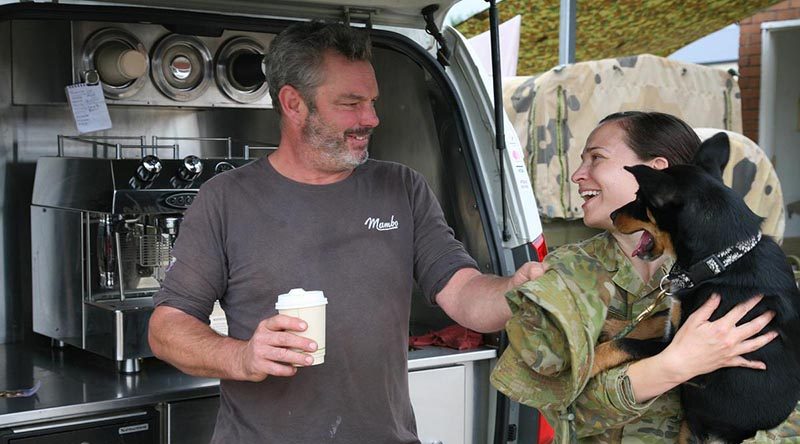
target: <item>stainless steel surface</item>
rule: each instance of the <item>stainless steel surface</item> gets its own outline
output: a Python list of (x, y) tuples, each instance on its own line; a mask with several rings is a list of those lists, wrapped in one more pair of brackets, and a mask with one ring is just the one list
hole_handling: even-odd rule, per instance
[(148, 183), (152, 182), (160, 173), (162, 169), (162, 165), (158, 157), (151, 155), (146, 155), (141, 161), (136, 173), (137, 178), (143, 182)]
[(202, 174), (203, 168), (203, 164), (201, 158), (200, 160), (197, 156), (191, 155), (183, 158), (183, 163), (179, 166), (178, 179), (188, 182), (191, 182), (198, 178)]
[[(153, 309), (152, 295), (158, 290), (169, 263), (171, 250), (178, 233), (183, 211), (191, 204), (200, 185), (215, 174), (211, 169), (203, 176), (202, 162), (213, 164), (214, 160), (190, 156), (186, 159), (160, 161), (155, 155), (147, 155), (142, 159), (114, 159), (43, 157), (38, 161), (31, 208), (32, 246), (35, 255), (32, 261), (33, 279), (33, 331), (117, 361), (119, 371), (129, 373), (139, 371), (138, 358), (153, 356), (147, 338), (149, 317)], [(230, 165), (240, 166), (249, 162), (242, 159), (225, 159)]]
[(117, 361), (117, 368), (119, 373), (128, 374), (133, 374), (138, 373), (141, 369), (140, 359), (136, 358), (131, 359), (126, 359), (121, 361)]
[(142, 411), (123, 414), (111, 415), (71, 421), (65, 421), (56, 423), (52, 423), (38, 426), (18, 427), (12, 429), (13, 433), (20, 434), (38, 431), (51, 430), (57, 428), (67, 427), (77, 425), (88, 425), (95, 424), (99, 422), (111, 421), (121, 419), (137, 418), (147, 415), (147, 412)]
[(577, 0), (560, 0), (559, 29), (559, 65), (575, 63), (575, 58), (576, 17)]
[(273, 151), (278, 148), (274, 146), (256, 146), (244, 145), (244, 159), (251, 159), (251, 151), (262, 152), (261, 155), (268, 155), (268, 153), (265, 154), (264, 152), (269, 152)]
[[(237, 158), (232, 159), (216, 158), (204, 159), (203, 163), (208, 166), (195, 181), (192, 188), (177, 188), (171, 183), (171, 179), (177, 176), (183, 163), (183, 159), (157, 159), (162, 166), (158, 174), (152, 165), (145, 167), (145, 171), (140, 173), (141, 159), (100, 159), (57, 157), (41, 157), (37, 163), (37, 169), (32, 200), (32, 204), (37, 206), (115, 214), (172, 214), (183, 211), (188, 205), (181, 206), (171, 205), (167, 198), (171, 195), (196, 193), (199, 185), (215, 175), (215, 166), (222, 162), (238, 167), (251, 161)], [(138, 188), (131, 188), (131, 178), (141, 178), (140, 174), (144, 174), (148, 180), (142, 180), (145, 184)]]
[[(80, 57), (81, 63), (80, 67), (81, 73), (94, 70), (99, 72), (103, 90), (105, 96), (111, 99), (123, 99), (131, 97), (140, 91), (147, 81), (147, 73), (136, 78), (123, 82), (116, 82), (108, 78), (109, 73), (104, 71), (98, 62), (98, 56), (103, 49), (116, 43), (128, 49), (137, 51), (143, 54), (148, 61), (147, 50), (138, 38), (129, 32), (118, 28), (109, 27), (98, 30), (91, 35), (82, 46)], [(86, 79), (82, 76), (77, 78)]]
[(40, 425), (10, 429), (0, 431), (0, 444), (68, 444), (113, 443), (140, 444), (156, 444), (160, 443), (159, 422), (159, 414), (154, 408), (133, 409), (123, 413), (120, 412), (89, 416), (72, 420), (54, 421)]
[(416, 370), (446, 366), (466, 362), (493, 359), (497, 357), (497, 350), (493, 348), (482, 348), (474, 350), (465, 351), (436, 347), (427, 347), (416, 350), (409, 351), (409, 370)]
[[(153, 307), (152, 297), (127, 298), (123, 301), (113, 299), (91, 302), (84, 300), (82, 304), (85, 320), (85, 327), (83, 333), (84, 344), (82, 348), (113, 360), (120, 361), (152, 356), (147, 337), (147, 327)], [(127, 363), (121, 369), (135, 369), (135, 364)], [(33, 329), (38, 332), (36, 322)]]
[(6, 38), (0, 39), (4, 46), (10, 44), (15, 55), (13, 64), (10, 58), (12, 54), (0, 61), (4, 66), (12, 69), (11, 75), (3, 78), (10, 82), (13, 76), (13, 89), (13, 100), (15, 105), (46, 104), (62, 104), (67, 102), (64, 87), (72, 82), (72, 64), (70, 60), (71, 49), (69, 37), (70, 27), (69, 22), (52, 20), (42, 21), (22, 20), (4, 24), (11, 27), (11, 32)]
[[(114, 241), (116, 253), (117, 269), (117, 276), (124, 276), (123, 262), (122, 257), (122, 244), (120, 240), (120, 232), (114, 232)], [(117, 283), (121, 302), (125, 300), (125, 290), (124, 279), (119, 279)], [(110, 280), (112, 281), (106, 280), (103, 282), (110, 282), (113, 286), (113, 278)]]
[(212, 82), (213, 73), (211, 59), (211, 53), (204, 43), (196, 37), (172, 34), (162, 38), (153, 49), (152, 68), (152, 77), (159, 90), (169, 98), (182, 102), (192, 101), (202, 96)]
[(166, 444), (196, 444), (209, 442), (213, 433), (220, 401), (218, 396), (167, 403), (165, 424), (163, 426), (166, 431)]
[[(212, 396), (219, 394), (219, 379), (192, 377), (155, 358), (142, 359), (140, 373), (129, 375), (117, 373), (115, 362), (82, 350), (69, 347), (63, 350), (52, 349), (43, 340), (33, 344), (0, 344), (0, 387), (20, 387), (32, 385), (34, 381), (42, 381), (36, 397), (0, 399), (0, 428), (25, 426), (34, 423), (93, 414), (108, 411), (140, 407), (165, 402)], [(483, 351), (466, 353), (434, 347), (409, 352), (409, 368), (416, 368), (415, 363), (420, 359), (426, 360), (426, 365), (434, 363), (439, 358), (439, 366), (452, 365), (455, 356), (460, 356), (454, 364), (473, 365), (473, 372), (467, 374), (467, 387), (471, 387), (472, 393), (466, 394), (475, 398), (475, 406), (487, 405), (482, 393), (489, 390), (488, 383), (489, 355), (494, 355), (494, 349), (488, 354)]]
[[(146, 140), (144, 136), (90, 136), (86, 135), (78, 136), (70, 136), (58, 134), (57, 138), (58, 156), (61, 157), (65, 156), (65, 141), (71, 141), (91, 144), (93, 151), (93, 157), (97, 157), (98, 148), (114, 148), (114, 158), (119, 159), (123, 158), (123, 149), (130, 148), (135, 148), (139, 149), (141, 157), (145, 158)], [(119, 143), (118, 142), (128, 141), (128, 144)]]
[[(215, 81), (216, 71), (213, 61), (218, 58), (218, 54), (226, 42), (241, 38), (246, 39), (263, 48), (267, 48), (273, 38), (272, 34), (227, 30), (219, 37), (191, 36), (172, 34), (164, 27), (157, 24), (73, 21), (70, 34), (56, 37), (70, 39), (75, 50), (72, 59), (74, 70), (71, 77), (77, 82), (84, 68), (82, 52), (94, 34), (103, 29), (113, 29), (117, 32), (131, 35), (140, 42), (146, 53), (150, 54), (150, 73), (140, 78), (143, 86), (134, 93), (120, 98), (113, 94), (107, 95), (110, 105), (119, 104), (154, 106), (226, 107), (245, 108), (271, 108), (271, 98), (261, 90), (234, 96), (247, 100), (234, 99)], [(62, 94), (60, 102), (66, 101)]]
[(235, 66), (239, 57), (245, 54), (264, 55), (266, 50), (262, 44), (248, 37), (236, 37), (224, 43), (218, 52), (215, 65), (215, 78), (222, 91), (232, 99), (241, 103), (251, 103), (260, 99), (268, 92), (268, 86), (263, 79), (263, 69), (260, 63), (258, 67), (262, 80), (254, 84), (243, 84), (242, 80), (236, 78)]
[(34, 288), (32, 305), (33, 323), (38, 326), (38, 333), (76, 347), (84, 347), (83, 330), (84, 322), (82, 304), (82, 298), (85, 292), (84, 263), (79, 257), (84, 249), (86, 224), (80, 213), (50, 208), (35, 207), (30, 209), (32, 261), (31, 269), (35, 272), (32, 278)]
[(84, 351), (69, 347), (64, 350), (54, 350), (45, 344), (39, 345), (5, 344), (0, 346), (0, 387), (11, 387), (18, 383), (41, 381), (41, 386), (35, 397), (26, 398), (0, 399), (0, 428), (26, 426), (47, 421), (78, 417), (110, 411), (147, 406), (167, 401), (217, 395), (219, 391), (217, 379), (191, 377), (154, 358), (145, 359), (141, 364), (141, 371), (135, 375), (118, 374), (114, 362)]
[[(208, 142), (223, 142), (226, 148), (227, 158), (232, 158), (233, 139), (230, 137), (199, 137), (195, 136), (191, 137), (167, 137), (154, 135), (152, 138), (153, 154), (156, 155), (155, 147), (159, 146), (159, 143), (163, 141), (183, 143), (185, 141)], [(177, 159), (180, 155), (179, 147), (175, 144), (176, 148), (174, 152), (173, 159)]]

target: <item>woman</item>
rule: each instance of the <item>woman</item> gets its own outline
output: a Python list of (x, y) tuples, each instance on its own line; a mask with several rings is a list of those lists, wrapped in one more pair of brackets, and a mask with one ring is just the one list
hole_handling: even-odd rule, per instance
[[(617, 231), (609, 218), (611, 212), (634, 199), (639, 184), (622, 166), (644, 164), (657, 169), (690, 162), (700, 142), (694, 131), (680, 119), (661, 113), (627, 112), (607, 116), (590, 135), (581, 156), (581, 164), (571, 177), (583, 197), (584, 225), (606, 231), (585, 241), (557, 249), (544, 259), (548, 270), (541, 278), (526, 283), (508, 296), (513, 316), (506, 326), (511, 344), (492, 373), (492, 382), (499, 390), (518, 402), (538, 408), (555, 427), (557, 439), (564, 442), (577, 435), (581, 442), (626, 443), (673, 442), (677, 440), (681, 416), (677, 386), (697, 376), (724, 367), (738, 366), (764, 370), (764, 363), (746, 360), (741, 355), (758, 349), (776, 337), (775, 332), (754, 337), (775, 315), (768, 312), (742, 325), (734, 325), (761, 299), (757, 297), (742, 304), (716, 322), (708, 321), (720, 301), (714, 297), (689, 317), (667, 348), (658, 355), (614, 368), (589, 378), (595, 347), (605, 319), (631, 320), (653, 303), (659, 291), (659, 282), (672, 265), (672, 259), (665, 256), (650, 263), (632, 255), (642, 233), (626, 235)], [(771, 432), (759, 432), (754, 442), (772, 442), (792, 436), (800, 417), (796, 412), (782, 425)], [(667, 309), (669, 302), (665, 300), (655, 311)]]

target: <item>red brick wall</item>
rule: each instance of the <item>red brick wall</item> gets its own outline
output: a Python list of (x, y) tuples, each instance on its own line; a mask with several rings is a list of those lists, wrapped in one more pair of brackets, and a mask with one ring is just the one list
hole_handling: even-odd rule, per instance
[(761, 22), (800, 19), (800, 0), (785, 0), (746, 19), (740, 21), (739, 70), (740, 77), (739, 81), (742, 97), (742, 107), (743, 129), (744, 134), (754, 141), (758, 141), (759, 99), (761, 67)]

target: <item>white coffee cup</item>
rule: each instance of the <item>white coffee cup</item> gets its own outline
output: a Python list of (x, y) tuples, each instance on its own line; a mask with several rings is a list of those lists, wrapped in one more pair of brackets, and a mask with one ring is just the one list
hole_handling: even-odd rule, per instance
[(289, 291), (288, 293), (279, 295), (276, 308), (280, 314), (299, 318), (305, 321), (307, 325), (307, 329), (303, 332), (296, 332), (296, 334), (310, 339), (316, 342), (318, 347), (316, 351), (310, 355), (315, 359), (311, 365), (315, 365), (324, 363), (326, 343), (325, 337), (326, 329), (326, 310), (327, 300), (324, 296), (323, 291), (306, 291), (300, 287)]

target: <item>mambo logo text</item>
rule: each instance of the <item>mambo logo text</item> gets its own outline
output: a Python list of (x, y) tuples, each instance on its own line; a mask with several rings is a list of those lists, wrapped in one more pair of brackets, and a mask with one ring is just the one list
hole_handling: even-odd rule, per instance
[(398, 221), (394, 220), (394, 216), (393, 214), (388, 222), (381, 221), (381, 219), (376, 217), (368, 217), (365, 221), (364, 225), (366, 226), (368, 230), (375, 229), (379, 231), (386, 231), (398, 229), (399, 227)]

